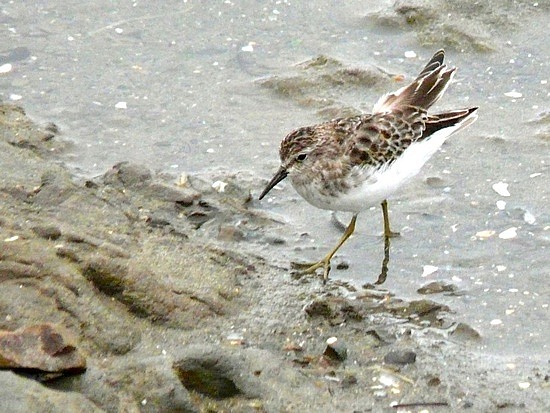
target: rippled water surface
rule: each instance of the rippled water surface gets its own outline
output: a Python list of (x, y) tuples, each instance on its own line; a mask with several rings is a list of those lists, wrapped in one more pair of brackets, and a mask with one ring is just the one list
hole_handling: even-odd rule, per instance
[[(295, 2), (207, 2), (119, 2), (98, 1), (92, 3), (68, 2), (3, 3), (0, 7), (0, 68), (0, 99), (21, 103), (32, 118), (58, 123), (65, 138), (75, 145), (62, 159), (85, 176), (99, 175), (121, 159), (144, 163), (157, 170), (206, 174), (219, 170), (250, 173), (258, 178), (252, 189), (256, 195), (278, 166), (277, 152), (280, 139), (293, 128), (325, 120), (315, 105), (301, 104), (261, 86), (263, 80), (292, 73), (295, 64), (324, 54), (348, 67), (377, 67), (391, 73), (414, 76), (435, 50), (445, 46), (449, 63), (460, 68), (439, 109), (480, 105), (479, 122), (452, 138), (424, 169), (418, 179), (390, 202), (392, 224), (403, 236), (392, 241), (387, 289), (402, 297), (418, 298), (417, 288), (433, 280), (455, 285), (458, 289), (453, 295), (438, 295), (434, 298), (455, 310), (454, 318), (474, 326), (484, 337), (479, 349), (495, 354), (541, 360), (548, 356), (550, 290), (548, 286), (549, 264), (549, 141), (548, 124), (549, 77), (548, 30), (548, 11), (532, 2), (518, 5), (525, 14), (521, 24), (487, 22), (486, 30), (471, 37), (489, 45), (488, 50), (470, 43), (452, 43), (442, 31), (439, 45), (437, 30), (431, 43), (416, 35), (415, 29), (376, 23), (371, 14), (389, 8), (393, 2), (349, 2), (335, 9), (326, 0), (311, 5)], [(259, 249), (283, 266), (290, 260), (310, 260), (320, 257), (341, 235), (328, 213), (310, 206), (287, 184), (274, 191), (268, 201), (252, 205), (284, 220), (279, 233), (288, 243)], [(335, 259), (349, 264), (348, 270), (334, 270), (331, 276), (361, 285), (376, 280), (383, 256), (381, 212), (376, 208), (360, 215), (356, 234)], [(322, 92), (339, 105), (368, 110), (381, 93), (380, 88), (366, 88), (339, 95), (337, 90)], [(506, 183), (508, 194), (500, 189)]]

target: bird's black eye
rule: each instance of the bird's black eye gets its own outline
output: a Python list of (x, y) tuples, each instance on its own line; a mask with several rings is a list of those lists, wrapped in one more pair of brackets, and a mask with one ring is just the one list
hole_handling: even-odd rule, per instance
[(296, 158), (296, 160), (300, 162), (305, 160), (307, 158), (307, 154), (303, 153), (301, 154), (299, 154)]

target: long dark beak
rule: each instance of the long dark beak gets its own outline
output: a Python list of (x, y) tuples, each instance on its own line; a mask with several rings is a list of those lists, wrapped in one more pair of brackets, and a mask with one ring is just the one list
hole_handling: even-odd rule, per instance
[(259, 200), (263, 200), (261, 199), (274, 187), (281, 181), (288, 176), (288, 172), (282, 167), (281, 166), (275, 175), (267, 185), (259, 197)]

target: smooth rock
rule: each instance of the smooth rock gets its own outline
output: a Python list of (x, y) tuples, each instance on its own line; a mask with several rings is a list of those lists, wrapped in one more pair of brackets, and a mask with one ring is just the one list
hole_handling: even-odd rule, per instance
[(105, 412), (81, 394), (73, 392), (52, 390), (32, 380), (21, 377), (10, 371), (0, 371), (0, 411), (8, 413), (29, 413), (33, 412), (48, 413), (100, 413)]
[(0, 331), (0, 368), (16, 368), (35, 369), (47, 372), (79, 371), (86, 369), (86, 361), (84, 357), (78, 350), (74, 341), (68, 332), (61, 327), (51, 324), (42, 324), (19, 329), (13, 332), (5, 331)]

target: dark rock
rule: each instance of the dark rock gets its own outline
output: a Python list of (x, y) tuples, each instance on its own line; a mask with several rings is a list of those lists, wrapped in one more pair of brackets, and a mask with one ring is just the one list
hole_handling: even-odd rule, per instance
[(33, 227), (32, 228), (33, 232), (35, 233), (42, 238), (53, 240), (57, 240), (61, 235), (61, 230), (55, 225), (37, 225)]
[(446, 292), (453, 292), (457, 290), (456, 286), (452, 284), (447, 284), (443, 282), (438, 281), (434, 281), (427, 284), (421, 287), (417, 291), (418, 293), (426, 295), (439, 293)]
[(341, 261), (343, 262), (339, 262), (336, 267), (337, 270), (345, 270), (349, 269), (349, 263), (345, 261)]
[(67, 259), (73, 262), (77, 263), (81, 262), (81, 258), (79, 252), (75, 249), (69, 247), (61, 246), (57, 248), (56, 249), (56, 254), (58, 257)]
[(384, 357), (384, 362), (390, 364), (402, 365), (411, 364), (416, 361), (416, 353), (412, 351), (389, 351)]
[[(261, 368), (256, 368), (252, 371), (243, 370), (244, 365), (236, 354), (216, 348), (197, 348), (192, 349), (180, 359), (174, 363), (173, 367), (179, 379), (185, 388), (215, 399), (222, 399), (231, 397), (244, 393), (248, 397), (257, 397), (258, 388), (252, 389), (260, 384)], [(257, 382), (252, 388), (250, 381)]]
[(322, 355), (331, 360), (341, 362), (347, 358), (348, 352), (347, 348), (344, 342), (334, 337), (327, 340), (327, 345)]
[(333, 314), (333, 310), (328, 302), (320, 300), (315, 300), (304, 307), (304, 312), (311, 317), (316, 317), (321, 316), (319, 317), (330, 318)]
[(205, 363), (190, 369), (185, 369), (181, 368), (177, 369), (178, 376), (180, 380), (185, 388), (213, 398), (220, 399), (236, 396), (240, 393), (233, 381), (223, 375), (223, 373), (216, 367), (216, 363)]
[(44, 324), (23, 328), (12, 332), (0, 331), (0, 368), (17, 368), (34, 369), (48, 372), (81, 371), (86, 368), (86, 360), (78, 350), (74, 341), (67, 332), (59, 326), (48, 324)]
[(427, 381), (427, 385), (431, 387), (436, 387), (440, 385), (441, 383), (441, 379), (438, 377), (432, 377)]
[(430, 177), (427, 177), (425, 180), (426, 184), (431, 187), (436, 188), (440, 188), (445, 186), (446, 184), (445, 180), (440, 177), (434, 176)]
[(341, 382), (341, 387), (345, 389), (357, 384), (358, 381), (356, 376), (352, 374), (346, 374), (343, 378)]
[(111, 170), (104, 175), (104, 182), (107, 184), (113, 184), (120, 183), (125, 187), (143, 186), (151, 181), (152, 177), (151, 171), (144, 165), (133, 164), (128, 162), (122, 162), (113, 166)]
[(467, 341), (477, 341), (481, 339), (481, 334), (476, 330), (472, 327), (465, 323), (460, 322), (456, 324), (456, 325), (450, 334), (453, 338), (453, 339), (457, 339)]

